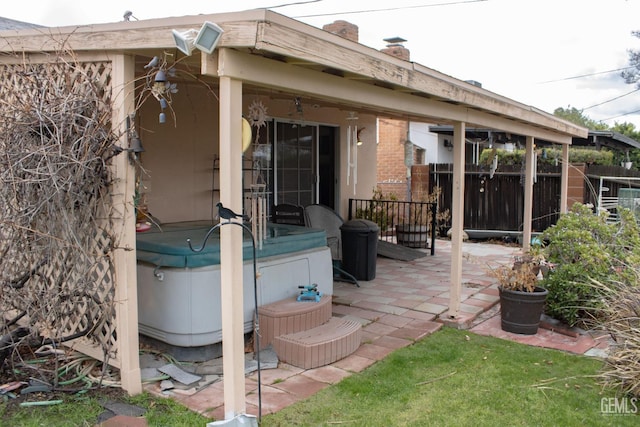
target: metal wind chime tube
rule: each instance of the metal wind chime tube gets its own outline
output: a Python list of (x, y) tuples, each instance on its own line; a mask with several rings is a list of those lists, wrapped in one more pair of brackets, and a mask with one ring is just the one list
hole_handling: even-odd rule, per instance
[(267, 220), (266, 197), (266, 184), (253, 184), (251, 187), (251, 200), (252, 232), (257, 238), (258, 247), (261, 251), (263, 246), (263, 241), (268, 236), (266, 235), (267, 229), (266, 224)]
[(349, 124), (347, 131), (347, 185), (350, 185), (351, 167), (352, 167), (351, 158), (351, 133), (352, 135), (351, 128), (351, 124)]
[[(358, 140), (357, 133), (357, 122), (358, 118), (354, 112), (350, 112), (347, 119), (349, 123), (347, 131), (347, 185), (350, 185), (352, 180), (353, 186), (353, 193), (356, 194), (357, 178), (357, 144)], [(351, 174), (354, 177), (351, 179)]]
[(356, 123), (353, 127), (351, 141), (352, 139), (352, 145), (354, 152), (353, 156), (354, 160), (353, 159), (354, 164), (353, 167), (354, 171), (353, 184), (353, 193), (355, 196), (356, 192), (357, 180), (357, 165), (358, 167), (357, 158), (358, 149), (357, 144), (357, 125)]

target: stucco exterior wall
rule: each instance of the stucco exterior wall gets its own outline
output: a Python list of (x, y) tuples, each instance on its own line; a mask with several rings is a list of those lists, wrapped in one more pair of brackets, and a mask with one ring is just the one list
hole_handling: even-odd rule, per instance
[(139, 111), (138, 118), (139, 124), (138, 129), (145, 151), (141, 156), (143, 171), (140, 192), (149, 209), (149, 213), (163, 222), (169, 222), (210, 219), (212, 214), (212, 175), (214, 154), (218, 153), (218, 121), (219, 113), (217, 99), (209, 92), (194, 84), (178, 84), (178, 93), (173, 94), (172, 107), (175, 119), (168, 110), (166, 123), (160, 124), (158, 120), (160, 109), (159, 103), (152, 98), (148, 99)]
[[(173, 94), (172, 103), (173, 114), (167, 110), (167, 123), (159, 124), (160, 105), (152, 98), (148, 99), (139, 111), (137, 119), (138, 129), (145, 151), (141, 156), (143, 171), (139, 190), (150, 214), (162, 223), (171, 222), (215, 219), (217, 211), (214, 207), (219, 199), (219, 192), (213, 191), (214, 185), (219, 189), (219, 182), (214, 184), (214, 160), (219, 153), (219, 111), (217, 98), (205, 87), (195, 83), (178, 83), (178, 93)], [(245, 94), (243, 101), (243, 113), (247, 115), (249, 103), (257, 99), (266, 107), (269, 118), (298, 121), (302, 123), (317, 124), (339, 127), (339, 149), (336, 154), (336, 173), (337, 211), (346, 218), (349, 198), (369, 198), (376, 184), (376, 120), (375, 116), (359, 115), (357, 123), (363, 143), (358, 149), (357, 185), (354, 193), (353, 176), (347, 181), (347, 133), (349, 113), (335, 108), (324, 108), (314, 103), (303, 101), (303, 113), (299, 114), (294, 107), (293, 99), (273, 99)], [(246, 173), (245, 180), (251, 180), (251, 173)], [(221, 177), (216, 173), (216, 182)]]

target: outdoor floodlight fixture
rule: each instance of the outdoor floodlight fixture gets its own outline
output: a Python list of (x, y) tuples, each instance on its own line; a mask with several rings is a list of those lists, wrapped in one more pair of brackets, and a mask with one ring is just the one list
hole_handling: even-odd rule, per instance
[(194, 43), (196, 47), (207, 54), (211, 54), (215, 48), (219, 41), (223, 32), (224, 32), (222, 28), (216, 24), (208, 21), (205, 21), (202, 27), (198, 33)]
[(208, 54), (211, 54), (215, 48), (224, 30), (218, 25), (206, 20), (199, 31), (192, 29), (184, 31), (172, 30), (173, 35), (176, 48), (189, 57), (192, 53), (195, 47)]
[(176, 48), (186, 55), (188, 56), (191, 55), (195, 47), (194, 42), (198, 33), (195, 29), (190, 29), (186, 31), (181, 32), (174, 29), (172, 32)]

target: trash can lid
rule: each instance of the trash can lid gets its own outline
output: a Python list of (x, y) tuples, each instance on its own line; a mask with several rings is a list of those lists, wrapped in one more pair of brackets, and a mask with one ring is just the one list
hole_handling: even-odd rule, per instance
[(371, 221), (363, 219), (354, 219), (346, 222), (339, 228), (343, 231), (356, 231), (360, 232), (365, 231), (379, 231), (379, 228), (377, 224)]

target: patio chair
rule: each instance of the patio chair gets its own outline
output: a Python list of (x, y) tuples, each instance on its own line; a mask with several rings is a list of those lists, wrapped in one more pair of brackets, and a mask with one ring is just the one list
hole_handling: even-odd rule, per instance
[(319, 204), (312, 204), (304, 208), (305, 223), (309, 227), (323, 229), (326, 231), (327, 245), (331, 251), (333, 266), (334, 280), (342, 281), (354, 284), (359, 287), (358, 283), (354, 276), (342, 269), (342, 249), (341, 232), (340, 228), (344, 222), (343, 218), (329, 207)]
[(272, 219), (274, 223), (279, 224), (287, 224), (294, 225), (305, 226), (304, 209), (302, 206), (290, 204), (282, 203), (273, 207), (273, 215)]

